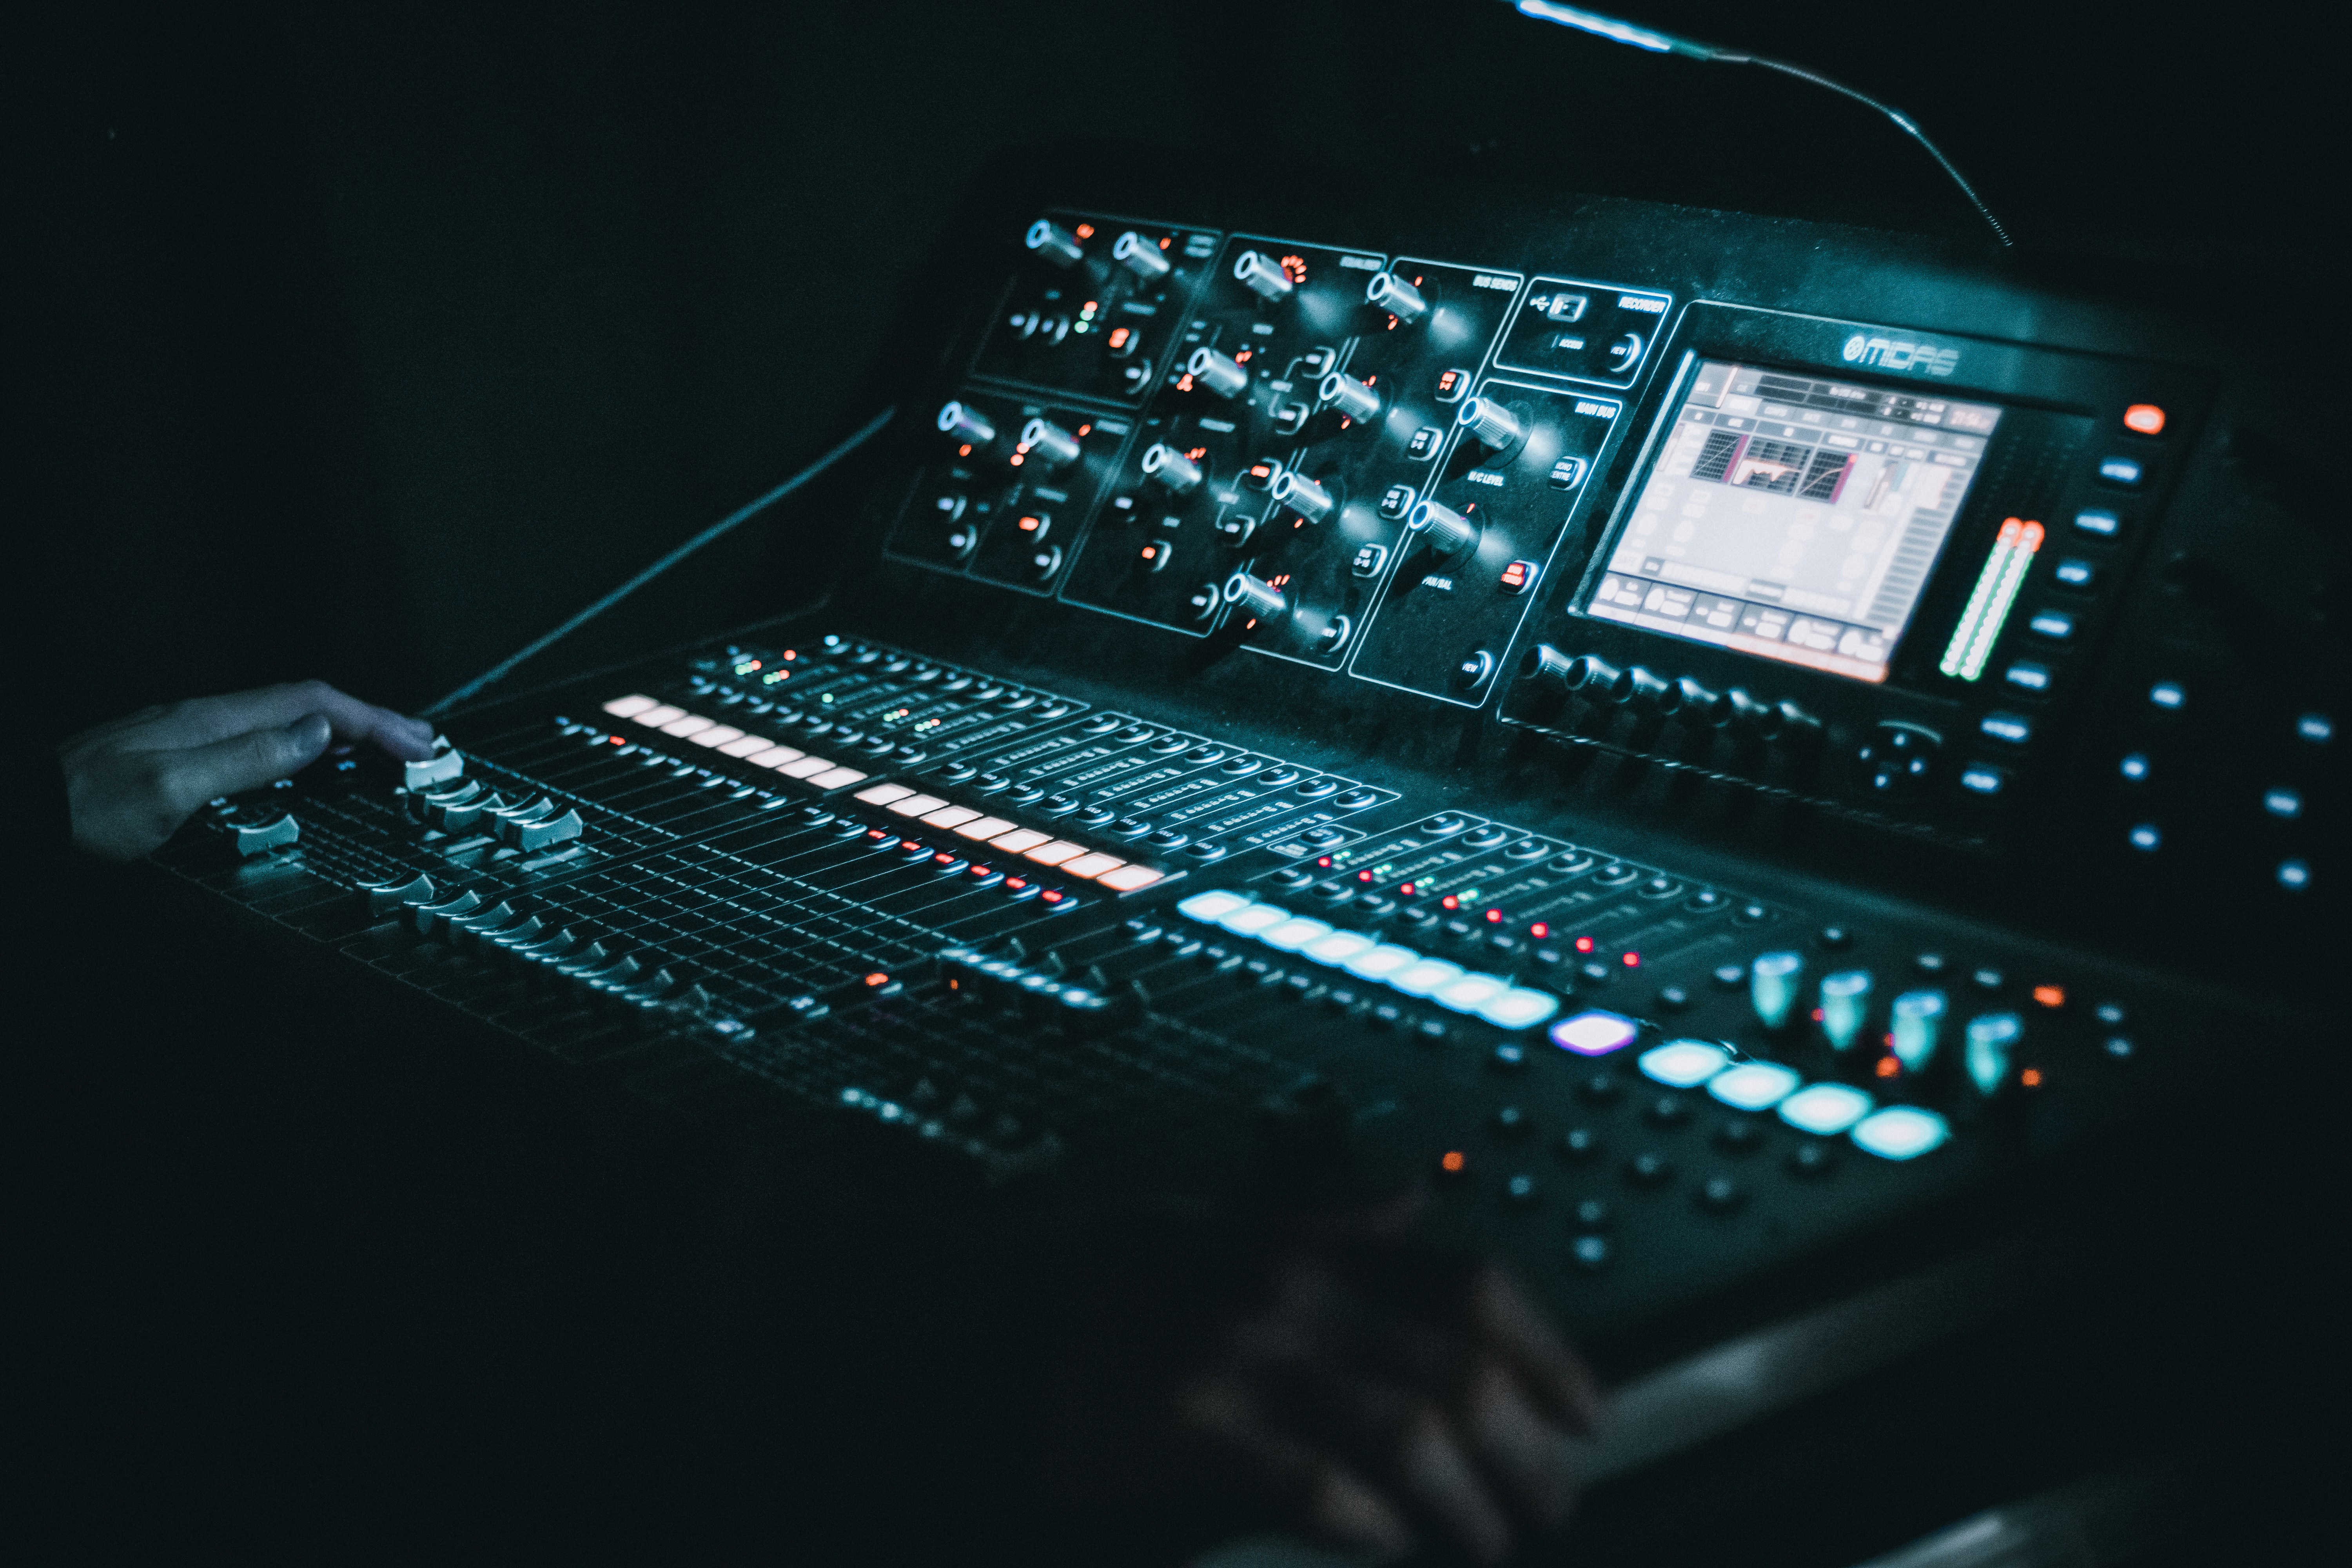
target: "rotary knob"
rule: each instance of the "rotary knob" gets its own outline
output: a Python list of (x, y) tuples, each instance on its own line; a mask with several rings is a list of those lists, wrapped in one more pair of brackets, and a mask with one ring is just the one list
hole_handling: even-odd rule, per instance
[(1380, 414), (1381, 404), (1380, 396), (1370, 385), (1334, 370), (1322, 379), (1319, 388), (1320, 398), (1327, 406), (1335, 408), (1345, 416), (1358, 422), (1369, 422)]
[(1277, 262), (1253, 249), (1244, 251), (1234, 264), (1234, 277), (1268, 303), (1278, 303), (1289, 298), (1295, 291), (1295, 283)]
[(1198, 462), (1163, 443), (1155, 443), (1144, 451), (1140, 462), (1141, 472), (1146, 478), (1155, 480), (1173, 494), (1183, 494), (1200, 486), (1206, 475)]
[(1065, 468), (1076, 462), (1082, 454), (1077, 437), (1042, 417), (1033, 417), (1024, 426), (1020, 439), (1021, 451), (1048, 471)]
[(1337, 500), (1324, 485), (1294, 470), (1285, 469), (1276, 477), (1271, 489), (1272, 497), (1277, 503), (1290, 508), (1310, 521), (1320, 522), (1337, 509)]
[(1130, 230), (1121, 234), (1114, 243), (1112, 253), (1114, 260), (1124, 266), (1144, 282), (1152, 282), (1168, 276), (1172, 270), (1172, 266), (1158, 246), (1135, 231)]
[(1508, 451), (1523, 441), (1527, 433), (1525, 423), (1507, 406), (1491, 397), (1475, 396), (1465, 399), (1458, 410), (1456, 421), (1482, 444), (1497, 453)]
[(1288, 602), (1282, 591), (1244, 571), (1235, 571), (1225, 582), (1223, 591), (1223, 601), (1244, 613), (1260, 619), (1272, 619), (1283, 616), (1288, 610)]
[(1426, 313), (1429, 308), (1425, 300), (1414, 287), (1391, 272), (1381, 270), (1369, 280), (1366, 296), (1367, 303), (1394, 316), (1400, 324), (1411, 324)]
[(1055, 266), (1067, 269), (1084, 258), (1084, 250), (1078, 237), (1049, 220), (1041, 218), (1032, 225), (1024, 235), (1024, 246), (1034, 254)]
[(1213, 349), (1203, 347), (1195, 350), (1187, 361), (1186, 369), (1195, 383), (1229, 400), (1239, 395), (1249, 386), (1249, 374), (1235, 360)]
[(977, 410), (959, 400), (950, 400), (942, 406), (938, 416), (938, 428), (954, 441), (978, 448), (983, 447), (992, 442), (996, 433), (992, 425)]
[(1479, 526), (1461, 513), (1433, 500), (1417, 502), (1406, 519), (1406, 528), (1429, 550), (1439, 556), (1452, 556), (1469, 549), (1479, 538)]

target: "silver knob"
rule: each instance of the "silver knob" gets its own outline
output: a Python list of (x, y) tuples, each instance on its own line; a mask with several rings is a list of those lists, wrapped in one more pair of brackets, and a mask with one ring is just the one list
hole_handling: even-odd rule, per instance
[(1156, 480), (1172, 493), (1182, 494), (1199, 486), (1206, 477), (1201, 466), (1192, 458), (1163, 443), (1154, 443), (1142, 455), (1140, 465), (1143, 476)]
[(950, 400), (942, 406), (938, 416), (938, 428), (955, 441), (967, 444), (976, 448), (984, 447), (993, 441), (996, 433), (994, 427), (979, 411), (956, 400)]
[(1019, 443), (1021, 451), (1049, 470), (1064, 468), (1076, 461), (1082, 454), (1078, 437), (1041, 417), (1033, 417), (1024, 426)]
[(1322, 484), (1294, 470), (1285, 469), (1275, 480), (1270, 491), (1275, 500), (1292, 509), (1311, 521), (1320, 522), (1336, 509), (1337, 500)]
[(1203, 347), (1195, 350), (1187, 361), (1186, 369), (1195, 382), (1219, 395), (1230, 399), (1240, 395), (1249, 385), (1250, 375), (1236, 361), (1213, 349)]
[(1535, 679), (1557, 688), (1571, 689), (1570, 674), (1577, 661), (1550, 645), (1538, 643), (1523, 654), (1518, 664), (1518, 675), (1521, 679)]
[(1260, 619), (1270, 619), (1284, 615), (1288, 607), (1286, 597), (1280, 590), (1244, 571), (1236, 571), (1224, 582), (1223, 595), (1225, 603)]
[(1407, 531), (1419, 536), (1428, 548), (1439, 555), (1453, 555), (1469, 548), (1477, 539), (1480, 528), (1464, 515), (1443, 504), (1433, 500), (1423, 500), (1416, 504), (1406, 519)]
[(1465, 400), (1458, 410), (1457, 422), (1483, 444), (1496, 452), (1507, 450), (1520, 442), (1526, 435), (1526, 426), (1513, 412), (1493, 398), (1475, 395)]
[(1410, 324), (1428, 311), (1427, 302), (1416, 289), (1390, 271), (1381, 271), (1369, 280), (1366, 296), (1367, 303), (1392, 314), (1401, 324)]
[(1349, 418), (1359, 422), (1370, 421), (1380, 414), (1381, 397), (1370, 386), (1341, 373), (1333, 371), (1323, 378), (1319, 389), (1321, 400)]
[(1277, 303), (1286, 299), (1294, 292), (1295, 285), (1278, 263), (1266, 258), (1255, 250), (1247, 250), (1236, 260), (1234, 276), (1269, 303)]
[(1171, 273), (1172, 266), (1156, 244), (1131, 229), (1121, 234), (1113, 245), (1112, 257), (1144, 281), (1155, 281)]
[(1056, 267), (1067, 268), (1083, 259), (1084, 249), (1077, 237), (1048, 220), (1041, 218), (1031, 226), (1024, 236), (1024, 244), (1028, 249)]
[(1870, 972), (1863, 970), (1836, 972), (1822, 978), (1819, 991), (1822, 1026), (1834, 1049), (1847, 1051), (1861, 1033), (1867, 1016), (1874, 980)]
[(1621, 689), (1612, 692), (1614, 700), (1622, 703), (1636, 703), (1648, 710), (1662, 714), (1672, 713), (1679, 708), (1683, 694), (1680, 688), (1642, 667), (1636, 666), (1626, 669)]

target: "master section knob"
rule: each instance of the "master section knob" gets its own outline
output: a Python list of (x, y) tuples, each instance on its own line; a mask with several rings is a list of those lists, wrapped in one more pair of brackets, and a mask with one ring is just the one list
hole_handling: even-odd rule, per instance
[(1292, 469), (1286, 468), (1276, 476), (1270, 491), (1275, 501), (1291, 509), (1310, 521), (1319, 522), (1331, 514), (1338, 505), (1337, 500), (1324, 485)]
[(1042, 417), (1033, 417), (1024, 426), (1019, 441), (1021, 453), (1036, 460), (1040, 466), (1050, 471), (1069, 466), (1079, 458), (1082, 449), (1077, 437)]
[(1186, 363), (1186, 371), (1196, 384), (1226, 399), (1236, 397), (1247, 389), (1250, 380), (1248, 372), (1234, 359), (1211, 348), (1202, 347), (1194, 351)]
[(978, 449), (992, 443), (996, 433), (994, 427), (979, 411), (958, 400), (950, 400), (942, 406), (937, 419), (938, 429), (952, 440)]
[(1236, 571), (1225, 582), (1223, 591), (1223, 602), (1258, 619), (1273, 619), (1285, 614), (1289, 606), (1281, 590), (1243, 571)]
[(1295, 292), (1295, 284), (1279, 263), (1253, 249), (1243, 252), (1234, 267), (1234, 277), (1269, 303), (1277, 303), (1289, 298)]
[(1473, 546), (1479, 535), (1479, 527), (1464, 515), (1435, 500), (1418, 501), (1406, 520), (1406, 529), (1434, 553), (1444, 557), (1456, 554)]
[(1527, 433), (1525, 423), (1507, 406), (1490, 396), (1473, 396), (1465, 400), (1459, 407), (1457, 420), (1475, 438), (1496, 453), (1508, 452), (1525, 440)]
[(1114, 259), (1127, 268), (1139, 279), (1147, 282), (1156, 281), (1172, 272), (1172, 266), (1158, 245), (1130, 229), (1121, 234), (1114, 243), (1112, 253)]
[(1049, 220), (1042, 218), (1031, 225), (1024, 236), (1024, 245), (1028, 250), (1057, 268), (1068, 268), (1084, 258), (1084, 250), (1078, 237)]
[(1415, 288), (1392, 273), (1385, 270), (1375, 274), (1369, 281), (1366, 295), (1367, 303), (1395, 317), (1399, 324), (1409, 325), (1426, 313), (1429, 308), (1425, 300)]
[(1206, 476), (1200, 464), (1186, 455), (1165, 444), (1156, 442), (1145, 450), (1140, 460), (1141, 472), (1148, 479), (1155, 480), (1174, 495), (1186, 493), (1201, 485)]
[(1370, 385), (1334, 370), (1324, 377), (1319, 385), (1320, 397), (1325, 405), (1335, 408), (1345, 416), (1360, 423), (1368, 422), (1377, 417), (1381, 408), (1381, 398)]

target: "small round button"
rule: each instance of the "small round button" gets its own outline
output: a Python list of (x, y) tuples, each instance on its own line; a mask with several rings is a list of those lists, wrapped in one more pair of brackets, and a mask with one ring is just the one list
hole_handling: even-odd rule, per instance
[(1588, 1197), (1578, 1201), (1572, 1211), (1572, 1219), (1576, 1226), (1586, 1231), (1595, 1231), (1608, 1229), (1613, 1221), (1613, 1214), (1605, 1200), (1594, 1197)]
[(1490, 682), (1496, 668), (1496, 659), (1491, 651), (1482, 647), (1469, 651), (1458, 661), (1450, 677), (1450, 683), (1455, 690), (1466, 694), (1482, 690)]
[(1648, 1188), (1663, 1186), (1672, 1180), (1673, 1167), (1665, 1158), (1651, 1152), (1634, 1155), (1624, 1166), (1624, 1177), (1633, 1185)]
[(1612, 1255), (1612, 1246), (1606, 1238), (1596, 1235), (1585, 1235), (1576, 1237), (1570, 1248), (1570, 1258), (1577, 1267), (1587, 1271), (1597, 1271), (1606, 1267)]
[(1562, 1161), (1570, 1163), (1586, 1163), (1599, 1155), (1602, 1146), (1601, 1138), (1591, 1128), (1577, 1127), (1565, 1131), (1555, 1143), (1555, 1152)]
[(1728, 1213), (1741, 1205), (1747, 1194), (1730, 1177), (1717, 1175), (1706, 1178), (1700, 1187), (1697, 1196), (1701, 1206), (1712, 1212), (1720, 1214)]

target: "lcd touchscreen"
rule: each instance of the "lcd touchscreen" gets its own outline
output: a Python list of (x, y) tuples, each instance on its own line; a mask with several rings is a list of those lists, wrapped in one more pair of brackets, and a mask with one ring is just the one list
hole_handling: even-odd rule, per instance
[(1946, 539), (1969, 492), (2002, 411), (1994, 405), (1919, 395), (1909, 390), (1843, 382), (1800, 372), (1707, 360), (1698, 365), (1585, 613), (1872, 682), (1884, 680)]

